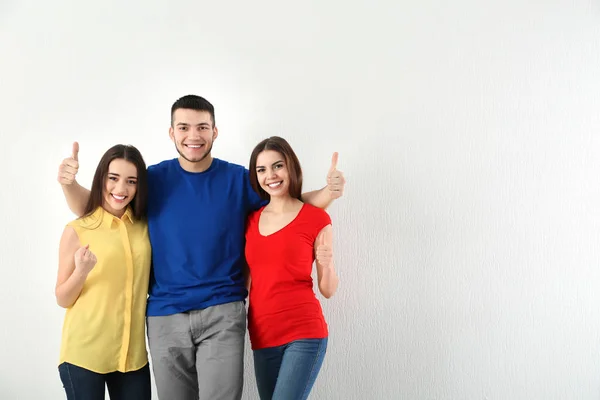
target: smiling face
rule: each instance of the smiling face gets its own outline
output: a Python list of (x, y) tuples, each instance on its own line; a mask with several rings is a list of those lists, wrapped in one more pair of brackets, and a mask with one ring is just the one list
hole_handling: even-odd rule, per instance
[(169, 135), (181, 157), (191, 169), (201, 168), (212, 161), (211, 152), (214, 141), (218, 135), (218, 129), (214, 126), (211, 115), (208, 111), (201, 111), (181, 108), (174, 111), (172, 125), (169, 130)]
[(136, 166), (132, 163), (121, 158), (112, 161), (109, 165), (103, 195), (103, 207), (112, 214), (119, 217), (123, 215), (127, 206), (135, 197), (137, 190), (137, 182), (138, 176)]
[(250, 183), (254, 191), (264, 200), (268, 200), (273, 196), (287, 196), (297, 199), (302, 200), (302, 170), (298, 158), (289, 144), (284, 138), (273, 136), (263, 140), (255, 146), (251, 154), (249, 165), (249, 173)]
[(256, 172), (259, 185), (271, 198), (281, 196), (289, 196), (289, 188), (290, 184), (289, 173), (285, 158), (281, 153), (273, 150), (266, 150), (258, 154), (256, 164)]

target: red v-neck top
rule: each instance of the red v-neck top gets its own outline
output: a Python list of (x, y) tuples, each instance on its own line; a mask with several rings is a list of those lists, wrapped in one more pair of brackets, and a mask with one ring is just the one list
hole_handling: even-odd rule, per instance
[(325, 338), (328, 334), (327, 324), (323, 316), (321, 306), (313, 290), (313, 281), (311, 275), (314, 259), (314, 242), (321, 230), (331, 222), (329, 215), (323, 210), (308, 204), (304, 204), (295, 219), (281, 229), (267, 236), (260, 234), (258, 227), (259, 219), (264, 207), (254, 212), (249, 216), (246, 231), (246, 242), (245, 253), (251, 276), (248, 322), (248, 328), (252, 349), (258, 349), (278, 346), (300, 339)]

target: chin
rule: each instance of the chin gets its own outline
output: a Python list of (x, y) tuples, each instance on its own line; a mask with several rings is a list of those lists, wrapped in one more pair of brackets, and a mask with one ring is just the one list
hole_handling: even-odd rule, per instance
[(116, 211), (121, 211), (125, 210), (130, 203), (131, 202), (126, 203), (116, 204), (112, 202), (108, 204), (110, 204), (110, 207)]
[(281, 191), (283, 192), (271, 193), (267, 192), (271, 198), (285, 197), (289, 194), (286, 192), (285, 192)]

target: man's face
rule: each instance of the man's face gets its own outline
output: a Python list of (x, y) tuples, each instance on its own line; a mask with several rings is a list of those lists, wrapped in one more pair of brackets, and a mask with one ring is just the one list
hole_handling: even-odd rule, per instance
[(210, 113), (206, 111), (200, 111), (188, 109), (177, 109), (173, 115), (173, 123), (169, 130), (169, 134), (174, 143), (179, 154), (186, 160), (192, 163), (197, 163), (202, 161), (211, 153), (213, 142), (218, 135), (218, 130), (213, 123)]

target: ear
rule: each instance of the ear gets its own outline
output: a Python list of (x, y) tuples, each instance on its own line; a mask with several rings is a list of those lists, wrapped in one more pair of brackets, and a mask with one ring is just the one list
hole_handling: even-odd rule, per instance
[(170, 139), (174, 142), (175, 141), (174, 136), (174, 130), (172, 126), (170, 126), (169, 129), (169, 135)]
[(215, 126), (214, 125), (213, 132), (213, 142), (218, 136), (218, 128)]

